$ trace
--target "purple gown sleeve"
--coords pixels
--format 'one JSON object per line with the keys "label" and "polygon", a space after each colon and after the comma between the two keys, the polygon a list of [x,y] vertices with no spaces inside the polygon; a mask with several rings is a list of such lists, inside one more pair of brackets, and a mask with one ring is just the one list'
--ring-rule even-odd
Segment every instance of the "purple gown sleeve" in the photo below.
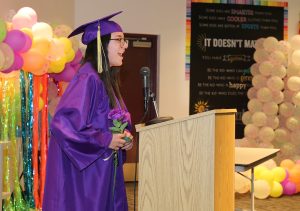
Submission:
{"label": "purple gown sleeve", "polygon": [[96,74],[85,73],[75,76],[76,78],[70,83],[63,96],[57,108],[56,113],[51,123],[51,135],[71,161],[79,170],[83,170],[90,165],[97,159],[107,150],[112,138],[112,135],[108,128],[108,123],[107,116],[109,109],[108,97],[102,82]]}

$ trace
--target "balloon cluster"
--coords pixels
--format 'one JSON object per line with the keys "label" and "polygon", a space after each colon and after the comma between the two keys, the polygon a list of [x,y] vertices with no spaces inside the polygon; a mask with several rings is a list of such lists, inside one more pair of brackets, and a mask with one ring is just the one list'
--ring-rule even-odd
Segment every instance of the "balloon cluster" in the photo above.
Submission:
{"label": "balloon cluster", "polygon": [[[295,162],[289,159],[281,160],[280,166],[278,166],[276,164],[274,160],[272,166],[268,166],[264,164],[258,166],[254,168],[254,175],[255,179],[254,186],[254,196],[259,199],[265,199],[269,197],[269,196],[274,197],[279,197],[283,195],[293,195],[300,192],[300,160]],[[249,181],[244,178],[236,177],[235,190],[240,193],[247,193],[250,189],[250,185]],[[247,176],[250,177],[250,173],[245,172]]]}
{"label": "balloon cluster", "polygon": [[83,55],[78,48],[78,41],[74,38],[68,40],[67,35],[72,31],[71,28],[65,25],[58,25],[53,29],[48,23],[42,22],[37,22],[37,14],[31,7],[22,7],[13,17],[11,23],[6,23],[0,19],[0,72],[5,73],[21,69],[27,72],[33,73],[35,75],[42,75],[46,73],[57,74],[62,74],[56,79],[59,80],[70,81],[78,68]]}
{"label": "balloon cluster", "polygon": [[268,147],[273,147],[272,142],[275,138],[276,134],[275,131],[279,126],[280,121],[278,114],[280,107],[279,105],[284,101],[284,95],[283,91],[284,87],[284,79],[286,75],[286,68],[288,53],[291,45],[284,41],[279,41],[273,37],[269,37],[267,38],[261,38],[256,41],[255,46],[256,52],[255,50],[254,57],[255,63],[251,66],[250,70],[253,77],[252,82],[253,87],[248,90],[247,95],[249,99],[247,112],[243,113],[242,120],[245,125],[244,134],[247,139],[256,142],[259,146]]}
{"label": "balloon cluster", "polygon": [[242,120],[245,125],[244,134],[246,139],[250,142],[254,143],[259,147],[281,148],[281,159],[289,158],[298,159],[297,154],[299,154],[300,144],[300,35],[294,35],[290,42],[284,41],[278,41],[275,37],[261,38],[256,41],[254,57],[255,62],[250,69],[253,76],[252,81],[253,86],[248,91],[247,95],[249,99],[248,105],[248,111],[243,113]]}

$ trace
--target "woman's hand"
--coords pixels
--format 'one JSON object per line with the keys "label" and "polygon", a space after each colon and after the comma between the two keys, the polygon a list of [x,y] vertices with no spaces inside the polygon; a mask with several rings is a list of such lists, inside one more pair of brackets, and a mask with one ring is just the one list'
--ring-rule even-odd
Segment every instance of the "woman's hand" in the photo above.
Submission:
{"label": "woman's hand", "polygon": [[119,149],[124,147],[126,143],[126,141],[122,138],[126,136],[123,134],[111,134],[113,135],[112,138],[112,139],[108,147],[111,149],[115,150],[119,150]]}
{"label": "woman's hand", "polygon": [[131,140],[126,142],[125,141],[125,145],[121,148],[124,150],[128,150],[132,149],[133,145],[133,137],[129,131],[127,130],[125,130],[123,134],[124,134],[124,137],[127,137]]}

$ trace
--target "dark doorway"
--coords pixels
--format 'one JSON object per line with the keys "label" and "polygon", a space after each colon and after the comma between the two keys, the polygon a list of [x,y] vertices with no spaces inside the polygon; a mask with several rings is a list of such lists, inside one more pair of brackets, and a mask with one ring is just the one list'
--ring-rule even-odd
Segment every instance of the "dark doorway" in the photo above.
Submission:
{"label": "dark doorway", "polygon": [[[121,71],[121,91],[126,105],[131,115],[133,128],[132,131],[134,138],[135,143],[133,149],[127,152],[127,156],[126,163],[133,163],[137,162],[136,160],[137,144],[137,136],[134,125],[141,123],[142,118],[144,115],[144,104],[143,85],[142,76],[140,73],[140,69],[143,67],[149,67],[151,71],[150,78],[151,83],[150,87],[155,96],[157,96],[157,44],[158,36],[154,35],[136,34],[130,34],[128,33],[124,36],[129,39],[129,43],[128,48],[125,54],[123,64]],[[155,111],[153,107],[150,102],[150,108],[149,113],[144,121],[145,122],[155,117]]]}

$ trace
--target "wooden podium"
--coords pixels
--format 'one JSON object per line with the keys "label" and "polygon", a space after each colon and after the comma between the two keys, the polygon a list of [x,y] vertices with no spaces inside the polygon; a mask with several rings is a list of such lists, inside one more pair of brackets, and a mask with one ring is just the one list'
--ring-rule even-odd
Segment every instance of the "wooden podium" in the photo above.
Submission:
{"label": "wooden podium", "polygon": [[138,207],[138,211],[234,211],[234,167],[235,117],[236,109],[221,109],[195,114],[183,119],[173,120],[153,125],[143,127],[136,129],[139,134],[139,174]]}

